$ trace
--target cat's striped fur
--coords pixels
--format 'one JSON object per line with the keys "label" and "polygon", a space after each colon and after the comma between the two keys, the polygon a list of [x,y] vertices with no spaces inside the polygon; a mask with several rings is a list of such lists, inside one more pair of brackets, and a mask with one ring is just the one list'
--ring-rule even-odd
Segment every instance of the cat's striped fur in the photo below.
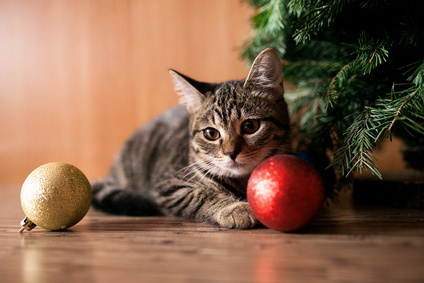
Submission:
{"label": "cat's striped fur", "polygon": [[105,211],[130,215],[151,215],[158,214],[183,217],[231,228],[249,228],[254,226],[257,222],[250,209],[245,197],[247,181],[254,168],[262,161],[270,156],[287,152],[289,145],[289,120],[287,106],[283,98],[282,67],[277,51],[268,48],[258,55],[246,79],[214,84],[198,82],[171,70],[176,86],[182,97],[182,105],[169,111],[140,129],[127,142],[117,158],[108,177],[93,184],[93,205]]}

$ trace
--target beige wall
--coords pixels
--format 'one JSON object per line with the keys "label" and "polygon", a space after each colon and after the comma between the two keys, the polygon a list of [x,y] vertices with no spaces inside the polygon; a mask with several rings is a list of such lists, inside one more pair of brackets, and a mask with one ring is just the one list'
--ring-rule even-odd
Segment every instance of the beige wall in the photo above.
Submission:
{"label": "beige wall", "polygon": [[200,80],[217,81],[244,77],[247,73],[246,65],[239,57],[239,48],[250,35],[250,18],[253,11],[246,3],[239,0],[136,0],[132,1],[78,0],[50,1],[0,0],[0,184],[21,183],[32,170],[44,163],[54,161],[68,162],[80,168],[90,180],[105,175],[114,156],[128,136],[140,125],[178,102],[178,98],[174,91],[168,69],[173,68]]}

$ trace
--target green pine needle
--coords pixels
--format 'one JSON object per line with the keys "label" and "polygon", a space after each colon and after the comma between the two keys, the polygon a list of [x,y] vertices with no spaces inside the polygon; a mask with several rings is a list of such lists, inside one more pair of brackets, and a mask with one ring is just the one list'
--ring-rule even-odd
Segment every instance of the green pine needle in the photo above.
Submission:
{"label": "green pine needle", "polygon": [[387,61],[389,53],[386,46],[390,45],[385,41],[375,40],[364,32],[362,32],[358,40],[360,42],[357,44],[353,44],[352,47],[355,51],[352,53],[357,55],[355,63],[362,71],[364,75],[371,73],[373,69],[377,68],[378,66]]}
{"label": "green pine needle", "polygon": [[378,170],[378,166],[375,159],[372,154],[372,151],[375,147],[376,131],[375,126],[371,118],[370,111],[366,110],[361,113],[347,130],[344,137],[344,143],[334,154],[333,160],[329,166],[331,167],[335,167],[336,171],[346,177],[350,175],[352,171],[356,170],[362,174],[364,170],[370,170],[375,175],[382,179],[381,173]]}

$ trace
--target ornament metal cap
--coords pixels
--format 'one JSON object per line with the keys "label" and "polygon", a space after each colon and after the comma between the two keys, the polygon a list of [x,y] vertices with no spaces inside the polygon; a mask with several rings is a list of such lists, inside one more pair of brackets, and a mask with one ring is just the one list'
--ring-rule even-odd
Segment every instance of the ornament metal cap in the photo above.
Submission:
{"label": "ornament metal cap", "polygon": [[19,233],[21,233],[25,230],[30,231],[38,225],[35,224],[30,220],[26,217],[21,221],[21,224],[20,222],[21,227],[19,231]]}

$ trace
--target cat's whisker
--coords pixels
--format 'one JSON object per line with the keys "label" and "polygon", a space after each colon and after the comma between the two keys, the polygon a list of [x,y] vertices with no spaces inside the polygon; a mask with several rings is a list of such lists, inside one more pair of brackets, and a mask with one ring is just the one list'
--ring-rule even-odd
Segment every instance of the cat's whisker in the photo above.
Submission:
{"label": "cat's whisker", "polygon": [[[181,179],[181,181],[186,181],[184,182],[190,183],[191,180],[195,178],[195,177],[198,173],[197,170],[193,170],[193,168],[192,170],[185,174]],[[194,162],[194,163],[188,166],[187,166],[186,170],[188,170],[190,169],[197,165],[198,166],[200,167],[201,166],[197,163],[199,162]],[[188,180],[184,180],[191,175],[192,175]]]}
{"label": "cat's whisker", "polygon": [[195,162],[191,164],[185,167],[184,167],[176,172],[176,174],[180,174],[178,173],[183,172],[187,171],[192,167],[196,165],[196,162]]}
{"label": "cat's whisker", "polygon": [[197,182],[198,184],[202,182],[205,177],[209,176],[209,178],[217,177],[221,176],[217,174],[219,172],[219,168],[214,165],[212,161],[207,160],[203,160],[203,167],[204,169],[208,168],[207,169],[201,178]]}
{"label": "cat's whisker", "polygon": [[184,179],[191,174],[193,174],[194,171],[190,169],[196,164],[192,164],[192,165],[186,167],[184,171],[185,175],[184,173],[184,176],[181,178]]}
{"label": "cat's whisker", "polygon": [[[198,167],[202,168],[207,167],[208,164],[203,160],[199,160],[201,161],[197,161],[186,167],[185,170],[189,170],[191,171],[186,174],[185,174],[183,178],[181,179],[188,183],[190,183],[198,174],[199,173],[197,169],[196,171],[196,167]],[[192,175],[188,180],[184,180],[187,179],[185,178],[189,176]],[[202,179],[204,176],[203,174]]]}

